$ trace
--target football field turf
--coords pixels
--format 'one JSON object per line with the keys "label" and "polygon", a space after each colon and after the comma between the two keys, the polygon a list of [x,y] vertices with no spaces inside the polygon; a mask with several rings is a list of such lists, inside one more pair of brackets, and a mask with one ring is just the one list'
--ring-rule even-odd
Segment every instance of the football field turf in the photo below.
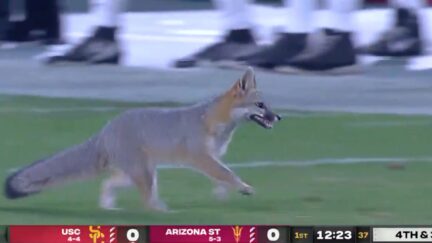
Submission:
{"label": "football field turf", "polygon": [[[173,211],[165,214],[144,212],[136,190],[132,188],[120,192],[119,205],[124,211],[105,211],[98,208],[99,183],[102,177],[74,183],[43,192],[32,197],[12,201],[0,197],[0,224],[297,224],[429,224],[432,219],[431,203],[432,199],[431,187],[432,153],[430,145],[432,118],[427,116],[374,115],[343,113],[307,113],[284,110],[284,119],[271,130],[266,130],[253,124],[246,124],[237,131],[225,159],[241,177],[255,187],[257,194],[249,198],[233,193],[227,202],[216,201],[211,192],[212,186],[208,179],[197,173],[186,169],[163,169],[160,173],[161,196]],[[148,105],[137,103],[123,103],[108,101],[40,98],[20,96],[0,96],[1,105],[0,112],[0,168],[2,181],[12,170],[84,140],[97,131],[111,118],[127,108]]]}

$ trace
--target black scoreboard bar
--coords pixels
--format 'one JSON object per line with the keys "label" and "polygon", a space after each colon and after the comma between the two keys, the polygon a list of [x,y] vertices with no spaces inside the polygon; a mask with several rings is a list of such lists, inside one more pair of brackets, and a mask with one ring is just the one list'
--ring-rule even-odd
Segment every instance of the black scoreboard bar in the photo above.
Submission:
{"label": "black scoreboard bar", "polygon": [[260,226],[260,237],[258,243],[329,243],[333,242],[346,243],[372,243],[371,236],[371,227],[363,226],[358,227],[346,226],[314,226],[316,227],[308,226],[291,227],[279,226],[275,227],[269,226]]}
{"label": "black scoreboard bar", "polygon": [[289,227],[281,226],[275,227],[267,226],[263,226],[259,228],[260,234],[260,238],[258,243],[337,243],[372,243],[371,236],[371,227],[334,226],[297,226]]}
{"label": "black scoreboard bar", "polygon": [[[288,227],[282,226],[274,227],[266,226],[259,230],[262,232],[259,243],[380,243],[403,242],[409,243],[422,242],[432,242],[432,226],[386,226],[330,226],[292,226]],[[275,236],[280,236],[279,238]]]}

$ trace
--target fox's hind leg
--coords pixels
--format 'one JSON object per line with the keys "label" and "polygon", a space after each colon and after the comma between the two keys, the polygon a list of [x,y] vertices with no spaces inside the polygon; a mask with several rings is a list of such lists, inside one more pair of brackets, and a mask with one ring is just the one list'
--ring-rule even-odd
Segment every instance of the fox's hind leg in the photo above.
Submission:
{"label": "fox's hind leg", "polygon": [[150,210],[159,211],[168,211],[166,204],[160,199],[158,194],[157,179],[157,173],[156,169],[146,169],[133,173],[131,177],[141,194],[142,198],[146,205]]}
{"label": "fox's hind leg", "polygon": [[122,169],[131,179],[132,181],[137,187],[141,195],[142,199],[146,205],[150,210],[161,211],[168,211],[167,207],[163,201],[159,199],[157,180],[157,172],[156,167],[148,163],[147,159],[141,158],[141,161],[137,162],[129,163],[128,166],[124,166]]}
{"label": "fox's hind leg", "polygon": [[117,170],[112,173],[111,177],[110,177],[104,181],[102,185],[100,199],[99,204],[101,208],[112,210],[113,209],[119,209],[117,208],[116,207],[116,191],[121,188],[126,187],[132,186],[133,184],[129,176],[128,176],[124,173],[121,171]]}
{"label": "fox's hind leg", "polygon": [[155,165],[150,162],[147,155],[144,150],[137,148],[132,147],[128,147],[121,150],[121,153],[114,154],[112,161],[112,167],[120,170],[129,177],[132,183],[136,185],[141,197],[147,208],[158,211],[168,211],[165,203],[160,200],[158,192],[157,179],[157,171]]}
{"label": "fox's hind leg", "polygon": [[216,181],[218,185],[215,190],[216,196],[219,192],[223,194],[226,192],[223,192],[224,188],[228,186],[237,189],[241,193],[245,195],[249,195],[254,194],[254,189],[249,185],[241,180],[236,174],[220,161],[211,156],[205,155],[197,158],[197,161],[195,161],[194,166],[199,170],[209,177]]}

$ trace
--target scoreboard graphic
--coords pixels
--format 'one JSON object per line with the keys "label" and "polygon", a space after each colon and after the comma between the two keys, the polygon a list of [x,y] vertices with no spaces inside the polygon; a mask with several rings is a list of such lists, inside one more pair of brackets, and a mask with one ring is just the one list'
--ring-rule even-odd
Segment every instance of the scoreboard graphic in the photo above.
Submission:
{"label": "scoreboard graphic", "polygon": [[168,226],[115,226],[106,225],[72,226],[68,225],[60,226],[0,226],[0,243],[121,243],[237,243],[363,243],[416,242],[432,242],[432,227],[402,227],[342,226],[338,227],[320,226],[309,227],[305,226],[264,226],[244,225],[202,226],[194,225]]}

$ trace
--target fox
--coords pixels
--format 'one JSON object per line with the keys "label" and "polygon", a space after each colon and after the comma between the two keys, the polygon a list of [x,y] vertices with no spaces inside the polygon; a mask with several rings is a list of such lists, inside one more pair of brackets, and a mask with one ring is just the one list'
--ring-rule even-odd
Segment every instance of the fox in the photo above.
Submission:
{"label": "fox", "polygon": [[5,196],[11,200],[37,194],[43,190],[75,180],[83,180],[108,172],[109,176],[102,182],[99,200],[99,206],[103,209],[116,209],[117,190],[134,185],[138,190],[145,208],[149,210],[165,212],[170,211],[158,193],[158,166],[169,164],[194,169],[208,177],[214,184],[214,193],[217,198],[226,198],[230,190],[235,190],[244,195],[254,195],[255,189],[245,182],[228,167],[221,159],[226,152],[235,130],[243,121],[251,121],[268,130],[282,118],[270,109],[264,101],[262,94],[257,88],[254,70],[249,66],[244,74],[226,91],[221,94],[202,102],[186,106],[166,108],[135,108],[127,110],[113,118],[97,133],[84,142],[66,149],[46,158],[38,160],[22,168],[8,176],[5,182]]}

